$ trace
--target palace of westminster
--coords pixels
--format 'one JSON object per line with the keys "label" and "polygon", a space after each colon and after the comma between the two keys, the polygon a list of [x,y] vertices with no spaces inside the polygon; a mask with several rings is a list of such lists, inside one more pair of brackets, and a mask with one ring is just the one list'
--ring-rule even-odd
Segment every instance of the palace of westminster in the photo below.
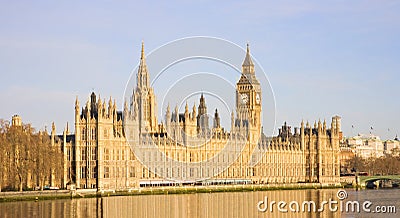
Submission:
{"label": "palace of westminster", "polygon": [[159,123],[156,115],[157,103],[147,67],[142,43],[141,58],[136,77],[136,86],[132,92],[130,100],[126,102],[122,111],[118,111],[115,102],[110,98],[108,102],[103,101],[93,93],[82,108],[77,98],[75,104],[75,134],[70,134],[67,126],[62,135],[56,135],[54,124],[51,135],[54,146],[59,146],[64,153],[63,176],[52,184],[64,188],[71,184],[75,184],[77,188],[89,188],[123,190],[148,185],[168,185],[200,183],[205,184],[223,183],[227,184],[250,183],[256,184],[287,183],[312,183],[335,184],[339,183],[340,168],[339,157],[339,140],[341,133],[341,121],[339,116],[333,117],[329,127],[325,122],[315,122],[312,127],[308,122],[293,130],[286,123],[280,128],[277,136],[268,137],[263,134],[261,122],[262,108],[262,95],[260,85],[255,73],[254,66],[248,46],[242,66],[242,72],[236,86],[236,106],[231,115],[231,127],[229,132],[220,126],[220,117],[216,109],[213,117],[208,114],[205,96],[201,95],[198,106],[189,107],[186,102],[185,112],[180,113],[176,107],[173,111],[168,105],[163,122]]}

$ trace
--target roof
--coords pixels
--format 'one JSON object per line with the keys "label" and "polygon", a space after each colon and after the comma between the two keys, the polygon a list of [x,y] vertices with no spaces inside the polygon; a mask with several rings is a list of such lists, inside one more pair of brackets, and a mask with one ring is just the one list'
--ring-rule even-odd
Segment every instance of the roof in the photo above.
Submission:
{"label": "roof", "polygon": [[247,84],[258,85],[260,84],[258,80],[255,75],[256,74],[248,73],[242,73],[242,74],[238,82],[238,84]]}
{"label": "roof", "polygon": [[254,66],[254,64],[251,57],[249,49],[249,44],[247,44],[247,49],[245,58],[243,62],[242,66]]}

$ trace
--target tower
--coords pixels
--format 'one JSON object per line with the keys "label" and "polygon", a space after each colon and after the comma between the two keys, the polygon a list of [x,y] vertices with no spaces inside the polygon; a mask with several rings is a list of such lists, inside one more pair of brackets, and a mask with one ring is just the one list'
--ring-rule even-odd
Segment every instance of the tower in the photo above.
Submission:
{"label": "tower", "polygon": [[22,120],[20,116],[19,115],[15,115],[13,116],[12,117],[12,126],[22,126]]}
{"label": "tower", "polygon": [[250,52],[249,46],[247,43],[247,49],[245,58],[242,65],[242,73],[240,78],[236,86],[236,106],[237,118],[241,120],[246,123],[251,131],[255,134],[259,134],[261,129],[261,110],[262,112],[261,103],[261,93],[260,84],[256,77],[255,73],[254,64],[251,57]]}
{"label": "tower", "polygon": [[207,112],[207,108],[203,94],[201,94],[200,101],[198,108],[197,123],[197,127],[199,131],[199,132],[203,132],[205,133],[208,131],[209,127],[209,121]]}
{"label": "tower", "polygon": [[134,95],[132,98],[134,102],[138,107],[136,112],[138,116],[139,126],[139,132],[153,132],[157,131],[157,120],[156,113],[157,115],[156,109],[157,105],[156,104],[156,99],[153,88],[150,85],[150,81],[149,74],[146,63],[144,51],[144,44],[142,41],[142,45],[140,63],[137,74],[137,80],[136,89],[133,94]]}
{"label": "tower", "polygon": [[217,108],[216,110],[215,108],[214,122],[214,126],[213,124],[214,128],[221,128],[220,123],[220,118],[218,112]]}

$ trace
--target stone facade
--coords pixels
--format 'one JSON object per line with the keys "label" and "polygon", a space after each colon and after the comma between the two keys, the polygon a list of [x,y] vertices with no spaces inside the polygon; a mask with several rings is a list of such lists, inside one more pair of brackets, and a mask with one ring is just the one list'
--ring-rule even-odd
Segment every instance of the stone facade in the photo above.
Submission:
{"label": "stone facade", "polygon": [[353,153],[358,157],[364,158],[368,158],[372,157],[376,158],[383,157],[385,152],[384,148],[384,143],[380,138],[379,136],[371,135],[373,134],[365,135],[359,134],[359,135],[346,139],[347,146],[352,149]]}
{"label": "stone facade", "polygon": [[339,158],[340,116],[333,117],[330,129],[325,122],[316,122],[312,128],[308,122],[293,130],[286,123],[280,128],[278,136],[268,137],[262,133],[261,117],[262,111],[262,96],[260,84],[256,77],[254,66],[248,46],[242,69],[242,74],[236,86],[236,106],[231,115],[231,127],[229,132],[221,127],[218,111],[214,113],[212,126],[208,124],[209,119],[205,97],[201,95],[198,108],[186,105],[184,113],[179,113],[177,107],[172,111],[169,106],[166,111],[164,121],[159,124],[156,115],[157,104],[153,89],[150,85],[149,76],[142,43],[142,50],[140,64],[137,74],[137,83],[129,102],[125,102],[124,111],[117,111],[116,103],[109,99],[108,104],[93,93],[82,109],[77,98],[75,105],[75,134],[71,134],[66,130],[63,135],[58,137],[57,142],[65,153],[63,186],[74,182],[78,188],[127,189],[143,185],[203,182],[204,183],[287,183],[310,182],[334,184],[339,183],[340,167]]}

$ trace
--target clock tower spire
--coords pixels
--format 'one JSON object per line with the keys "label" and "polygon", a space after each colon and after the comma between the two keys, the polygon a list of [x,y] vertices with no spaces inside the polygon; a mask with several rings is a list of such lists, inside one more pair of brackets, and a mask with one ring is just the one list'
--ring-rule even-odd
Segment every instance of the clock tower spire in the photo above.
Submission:
{"label": "clock tower spire", "polygon": [[250,73],[254,74],[255,72],[254,68],[254,64],[251,57],[250,52],[249,44],[247,42],[246,55],[242,65],[242,73]]}
{"label": "clock tower spire", "polygon": [[260,84],[255,74],[254,64],[251,57],[250,52],[249,44],[247,44],[246,53],[245,58],[242,65],[242,73],[240,78],[236,85],[236,102],[237,118],[242,120],[249,125],[249,129],[253,132],[256,133],[256,132],[260,133],[261,129],[261,91]]}

